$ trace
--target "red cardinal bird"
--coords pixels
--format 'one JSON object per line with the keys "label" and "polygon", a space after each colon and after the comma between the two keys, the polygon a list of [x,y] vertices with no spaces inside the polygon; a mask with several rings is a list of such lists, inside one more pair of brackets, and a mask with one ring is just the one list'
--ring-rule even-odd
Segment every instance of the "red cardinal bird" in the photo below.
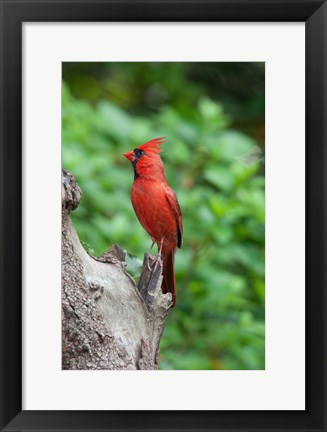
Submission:
{"label": "red cardinal bird", "polygon": [[174,270],[174,255],[177,247],[181,248],[183,227],[181,210],[175,193],[170,187],[167,181],[164,166],[160,154],[162,150],[159,146],[164,143],[164,138],[156,138],[142,145],[135,149],[124,154],[125,157],[132,162],[134,173],[134,181],[131,192],[131,199],[134,210],[141,224],[150,236],[153,242],[152,247],[155,242],[163,256],[163,270],[162,293],[172,292],[173,306],[176,304],[176,284]]}

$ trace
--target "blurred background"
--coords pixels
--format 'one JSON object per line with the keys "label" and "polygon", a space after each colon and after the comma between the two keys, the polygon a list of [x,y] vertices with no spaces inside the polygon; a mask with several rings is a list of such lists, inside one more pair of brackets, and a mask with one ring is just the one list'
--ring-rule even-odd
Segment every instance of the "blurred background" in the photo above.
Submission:
{"label": "blurred background", "polygon": [[160,369],[265,369],[265,341],[264,228],[265,224],[264,141],[265,71],[263,63],[63,63],[62,110],[62,165],[74,174],[83,191],[83,198],[77,210],[72,213],[73,222],[84,247],[92,254],[99,255],[106,251],[112,243],[118,243],[127,253],[127,268],[136,280],[139,276],[144,253],[148,250],[151,240],[139,223],[134,213],[129,196],[133,180],[133,170],[130,162],[122,154],[155,137],[166,136],[163,155],[168,181],[177,194],[183,214],[184,229],[183,246],[176,254],[175,265],[177,284],[177,306],[170,312],[161,342]]}

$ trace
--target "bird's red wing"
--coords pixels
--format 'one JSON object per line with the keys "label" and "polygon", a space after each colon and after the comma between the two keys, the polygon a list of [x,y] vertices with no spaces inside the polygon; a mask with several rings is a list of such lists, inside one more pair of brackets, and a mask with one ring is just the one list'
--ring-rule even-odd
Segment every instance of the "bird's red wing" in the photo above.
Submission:
{"label": "bird's red wing", "polygon": [[167,200],[174,213],[176,219],[178,230],[178,238],[177,245],[180,249],[182,242],[183,226],[181,209],[180,208],[177,197],[174,191],[168,186],[167,186],[165,191]]}

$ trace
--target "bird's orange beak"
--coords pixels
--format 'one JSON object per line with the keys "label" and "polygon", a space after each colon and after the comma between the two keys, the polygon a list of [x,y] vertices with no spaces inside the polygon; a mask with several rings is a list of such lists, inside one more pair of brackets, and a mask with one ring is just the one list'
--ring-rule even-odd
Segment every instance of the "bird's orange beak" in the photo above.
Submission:
{"label": "bird's orange beak", "polygon": [[129,151],[129,152],[124,153],[124,155],[129,161],[133,162],[135,158],[135,155],[133,151]]}

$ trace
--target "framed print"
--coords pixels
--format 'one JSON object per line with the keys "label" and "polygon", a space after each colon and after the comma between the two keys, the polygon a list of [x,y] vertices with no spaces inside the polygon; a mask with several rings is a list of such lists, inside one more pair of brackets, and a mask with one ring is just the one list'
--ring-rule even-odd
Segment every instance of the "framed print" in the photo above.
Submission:
{"label": "framed print", "polygon": [[2,122],[1,215],[1,430],[264,430],[326,430],[326,298],[325,294],[326,104],[326,1],[215,1],[211,2],[73,1],[15,2],[3,0],[2,5],[1,118]]}

